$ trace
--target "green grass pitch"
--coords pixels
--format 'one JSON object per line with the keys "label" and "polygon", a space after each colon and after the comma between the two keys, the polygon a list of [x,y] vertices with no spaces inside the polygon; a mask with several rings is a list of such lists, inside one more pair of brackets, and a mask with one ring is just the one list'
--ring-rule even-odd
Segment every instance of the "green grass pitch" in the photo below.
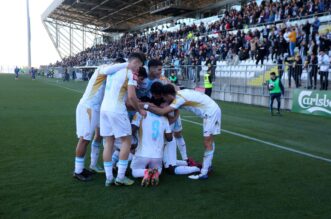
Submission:
{"label": "green grass pitch", "polygon": [[[0,197],[0,218],[254,218],[331,218],[331,163],[270,146],[264,143],[240,137],[224,132],[216,138],[216,150],[213,163],[214,172],[207,181],[193,181],[184,176],[162,175],[159,187],[141,188],[137,179],[135,186],[104,188],[104,175],[98,175],[92,182],[82,183],[72,178],[75,148],[77,141],[75,133],[75,109],[87,82],[66,82],[39,78],[33,82],[26,76],[14,81],[14,75],[0,74],[0,81]],[[271,117],[266,108],[230,103],[220,102],[222,110],[222,128],[237,133],[329,159],[331,159],[331,118],[317,117],[284,112],[282,117]],[[184,135],[190,156],[201,162],[203,152],[202,139],[202,126],[184,121]],[[182,110],[182,119],[200,123],[201,120]]]}

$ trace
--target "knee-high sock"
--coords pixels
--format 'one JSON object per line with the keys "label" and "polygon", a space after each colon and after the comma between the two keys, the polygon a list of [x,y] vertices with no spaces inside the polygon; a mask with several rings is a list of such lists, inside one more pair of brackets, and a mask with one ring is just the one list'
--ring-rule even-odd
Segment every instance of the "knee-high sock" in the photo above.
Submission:
{"label": "knee-high sock", "polygon": [[120,181],[121,180],[125,177],[125,173],[128,165],[128,160],[119,160],[117,165],[118,167],[118,173],[117,177]]}
{"label": "knee-high sock", "polygon": [[79,174],[83,171],[84,165],[84,157],[75,157],[75,168],[74,172],[77,174]]}
{"label": "knee-high sock", "polygon": [[200,170],[198,167],[192,166],[179,166],[175,168],[175,174],[178,175],[182,175],[189,174],[197,172],[201,171]]}
{"label": "knee-high sock", "polygon": [[104,167],[106,175],[106,179],[108,180],[112,180],[113,178],[113,174],[112,169],[113,171],[113,165],[111,161],[107,162],[104,162]]}
{"label": "knee-high sock", "polygon": [[90,166],[93,167],[95,167],[97,164],[99,156],[100,148],[100,142],[98,142],[94,140],[93,139],[91,146],[91,162]]}
{"label": "knee-high sock", "polygon": [[113,167],[114,166],[115,167],[119,159],[119,151],[117,150],[115,150],[112,156]]}
{"label": "knee-high sock", "polygon": [[185,141],[183,137],[179,137],[181,138],[176,138],[176,140],[177,146],[180,152],[181,156],[183,160],[187,160],[188,159],[187,154],[186,145]]}
{"label": "knee-high sock", "polygon": [[214,149],[215,147],[213,142],[213,149],[211,150],[206,150],[204,153],[203,161],[203,165],[201,170],[201,174],[204,175],[208,173],[208,170],[212,163],[213,156],[214,152]]}

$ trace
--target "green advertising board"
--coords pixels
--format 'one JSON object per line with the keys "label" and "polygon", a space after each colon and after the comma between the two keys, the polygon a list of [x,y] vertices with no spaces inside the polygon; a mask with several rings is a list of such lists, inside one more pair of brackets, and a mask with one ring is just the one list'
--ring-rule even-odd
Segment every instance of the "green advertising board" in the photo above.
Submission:
{"label": "green advertising board", "polygon": [[331,91],[322,91],[302,90],[297,89],[293,91],[292,98],[292,111],[295,112],[308,114],[315,115],[330,116],[331,118]]}

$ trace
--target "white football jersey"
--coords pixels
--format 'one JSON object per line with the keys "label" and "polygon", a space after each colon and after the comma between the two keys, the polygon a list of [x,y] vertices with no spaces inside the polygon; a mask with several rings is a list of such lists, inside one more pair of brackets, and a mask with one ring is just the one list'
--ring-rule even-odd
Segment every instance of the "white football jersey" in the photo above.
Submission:
{"label": "white football jersey", "polygon": [[128,86],[132,85],[136,87],[137,85],[137,77],[133,75],[132,71],[126,68],[118,71],[117,72],[107,76],[107,78],[104,97],[102,102],[101,109],[102,111],[106,111],[120,113],[127,113],[127,110],[125,104],[127,97]]}
{"label": "white football jersey", "polygon": [[171,103],[170,107],[174,108],[175,109],[183,108],[193,113],[202,118],[213,115],[219,108],[219,107],[214,100],[213,100],[208,96],[203,93],[197,91],[186,89],[177,92],[175,100]]}
{"label": "white football jersey", "polygon": [[136,113],[131,123],[139,128],[138,133],[138,144],[135,155],[140,157],[153,158],[163,158],[163,150],[165,142],[165,133],[171,133],[169,122],[167,118],[163,116],[159,116],[150,112],[147,112],[147,116],[144,118],[138,113]]}
{"label": "white football jersey", "polygon": [[107,65],[103,65],[98,67],[95,71],[90,79],[83,95],[79,103],[84,105],[88,108],[91,108],[99,111],[101,106],[102,101],[104,96],[104,92],[106,84],[106,79],[108,74],[111,74],[117,71],[126,67],[128,63],[122,63],[124,64]]}

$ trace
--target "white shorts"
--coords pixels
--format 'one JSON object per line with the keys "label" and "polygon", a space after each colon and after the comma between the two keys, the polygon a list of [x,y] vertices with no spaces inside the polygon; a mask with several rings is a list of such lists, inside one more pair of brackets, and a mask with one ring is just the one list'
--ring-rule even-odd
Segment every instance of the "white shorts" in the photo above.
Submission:
{"label": "white shorts", "polygon": [[133,158],[131,164],[131,169],[138,169],[155,168],[162,169],[162,158],[148,158],[137,156],[133,156]]}
{"label": "white shorts", "polygon": [[98,125],[100,120],[100,111],[97,111],[90,108],[88,108],[82,104],[78,104],[77,108],[76,109],[76,133],[78,138],[83,137],[84,140],[92,140],[95,129]]}
{"label": "white shorts", "polygon": [[105,111],[101,111],[100,120],[100,135],[104,137],[113,136],[116,138],[127,136],[129,136],[132,134],[131,125],[129,118],[127,113],[120,113]]}
{"label": "white shorts", "polygon": [[213,115],[209,116],[205,115],[207,116],[203,119],[203,136],[206,137],[210,136],[211,135],[219,135],[221,132],[221,109],[219,108]]}
{"label": "white shorts", "polygon": [[176,121],[172,124],[171,123],[170,129],[171,127],[172,132],[178,132],[182,131],[182,124],[180,116],[179,116]]}

